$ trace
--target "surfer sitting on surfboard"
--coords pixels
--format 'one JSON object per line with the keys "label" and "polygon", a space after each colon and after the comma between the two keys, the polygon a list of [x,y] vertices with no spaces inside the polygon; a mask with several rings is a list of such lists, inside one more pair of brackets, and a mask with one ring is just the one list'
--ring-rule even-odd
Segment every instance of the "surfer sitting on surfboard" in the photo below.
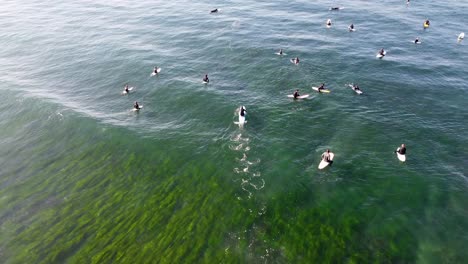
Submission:
{"label": "surfer sitting on surfboard", "polygon": [[350,30],[354,30],[354,25],[352,23],[349,27]]}
{"label": "surfer sitting on surfboard", "polygon": [[206,73],[205,76],[203,79],[204,82],[208,83],[209,81],[208,75]]}
{"label": "surfer sitting on surfboard", "polygon": [[379,52],[379,55],[383,56],[381,57],[385,56],[385,51],[383,47]]}
{"label": "surfer sitting on surfboard", "polygon": [[296,99],[300,96],[299,94],[299,90],[296,90],[293,95],[295,100]]}
{"label": "surfer sitting on surfboard", "polygon": [[318,88],[318,92],[322,92],[320,91],[325,89],[324,85],[326,84],[322,83]]}
{"label": "surfer sitting on surfboard", "polygon": [[330,150],[328,149],[327,148],[326,153],[325,151],[322,155],[322,160],[327,161],[325,162],[331,163],[330,156]]}
{"label": "surfer sitting on surfboard", "polygon": [[129,93],[129,89],[128,84],[126,84],[124,90],[125,93]]}
{"label": "surfer sitting on surfboard", "polygon": [[406,153],[406,149],[405,144],[402,144],[401,147],[400,147],[394,152],[397,152],[401,155],[405,155]]}
{"label": "surfer sitting on surfboard", "polygon": [[154,69],[153,73],[156,74],[158,74],[158,69],[156,65],[154,68]]}
{"label": "surfer sitting on surfboard", "polygon": [[281,48],[278,53],[279,55],[283,55],[283,50]]}
{"label": "surfer sitting on surfboard", "polygon": [[419,39],[420,38],[416,38],[414,42],[416,44],[418,44],[420,42]]}
{"label": "surfer sitting on surfboard", "polygon": [[241,116],[245,116],[246,111],[244,107],[241,107],[240,114]]}
{"label": "surfer sitting on surfboard", "polygon": [[134,105],[134,109],[139,110],[140,108],[140,107],[137,101],[135,101]]}

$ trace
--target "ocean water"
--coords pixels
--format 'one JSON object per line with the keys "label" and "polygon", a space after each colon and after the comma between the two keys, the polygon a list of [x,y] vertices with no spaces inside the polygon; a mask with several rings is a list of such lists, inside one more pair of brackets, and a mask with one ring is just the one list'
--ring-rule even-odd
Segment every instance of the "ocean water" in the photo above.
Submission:
{"label": "ocean water", "polygon": [[[408,7],[404,0],[361,1],[146,1],[115,0],[43,1],[6,0],[2,2],[0,21],[0,83],[2,91],[0,110],[0,263],[464,263],[468,257],[468,114],[467,110],[468,40],[457,42],[457,34],[468,31],[468,1],[412,1]],[[321,153],[329,147],[335,154],[334,165],[324,170],[317,169]],[[407,162],[400,163],[393,152],[402,142],[408,146]],[[248,112],[245,127],[236,125],[238,106],[245,105]],[[310,96],[306,101],[286,98],[297,89]],[[332,93],[319,95],[310,88],[325,83]],[[365,94],[357,95],[347,86],[357,82]],[[379,49],[386,48],[388,54],[381,60],[374,57]],[[120,95],[126,83],[135,88],[129,95]],[[130,111],[135,100],[145,107],[139,112]],[[163,68],[159,76],[149,76],[154,66]],[[288,62],[293,56],[302,59],[298,66]],[[424,31],[421,23],[430,18],[431,26]],[[207,72],[211,81],[206,86],[201,80]],[[346,29],[353,22],[357,30],[353,33]],[[328,11],[331,6],[345,7],[339,11]],[[332,19],[332,28],[325,28],[326,19]],[[281,47],[287,55],[274,55]],[[423,44],[411,43],[418,36]],[[219,7],[217,15],[208,12]]]}

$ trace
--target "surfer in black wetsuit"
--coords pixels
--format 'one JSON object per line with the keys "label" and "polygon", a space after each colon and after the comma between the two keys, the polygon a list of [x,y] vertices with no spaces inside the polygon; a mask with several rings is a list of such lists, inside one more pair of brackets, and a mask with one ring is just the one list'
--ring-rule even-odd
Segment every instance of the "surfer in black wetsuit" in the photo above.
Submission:
{"label": "surfer in black wetsuit", "polygon": [[299,59],[297,56],[294,60],[295,65],[296,64],[299,64]]}
{"label": "surfer in black wetsuit", "polygon": [[354,30],[354,25],[352,23],[349,27],[350,30]]}
{"label": "surfer in black wetsuit", "polygon": [[214,9],[213,11],[212,9],[210,13],[217,13],[218,11],[218,9]]}
{"label": "surfer in black wetsuit", "polygon": [[240,114],[241,116],[245,116],[245,113],[246,111],[244,107],[241,107]]}
{"label": "surfer in black wetsuit", "polygon": [[129,88],[127,83],[124,90],[126,92],[124,93],[129,93]]}
{"label": "surfer in black wetsuit", "polygon": [[330,150],[328,149],[327,148],[326,153],[325,151],[322,155],[322,160],[323,160],[330,163],[331,162],[330,159]]}
{"label": "surfer in black wetsuit", "polygon": [[353,89],[356,91],[359,91],[360,89],[358,85],[353,85]]}
{"label": "surfer in black wetsuit", "polygon": [[156,65],[154,68],[154,69],[153,73],[156,74],[158,74],[157,68],[158,69]]}
{"label": "surfer in black wetsuit", "polygon": [[137,101],[135,101],[134,105],[134,109],[139,110],[140,109],[139,105]]}
{"label": "surfer in black wetsuit", "polygon": [[397,152],[402,155],[405,155],[406,153],[406,149],[405,144],[402,144],[401,147],[400,147],[394,152]]}
{"label": "surfer in black wetsuit", "polygon": [[283,50],[281,48],[278,54],[280,55],[283,55]]}
{"label": "surfer in black wetsuit", "polygon": [[296,90],[293,95],[295,100],[296,99],[300,96],[299,94],[299,90]]}
{"label": "surfer in black wetsuit", "polygon": [[322,92],[320,91],[326,88],[324,88],[324,83],[322,83],[318,88],[318,92]]}
{"label": "surfer in black wetsuit", "polygon": [[416,44],[418,44],[420,42],[419,39],[420,38],[416,38],[414,42]]}
{"label": "surfer in black wetsuit", "polygon": [[341,9],[338,7],[333,7],[329,10],[336,10],[334,11]]}
{"label": "surfer in black wetsuit", "polygon": [[381,56],[385,56],[385,52],[383,47],[379,52],[379,53]]}
{"label": "surfer in black wetsuit", "polygon": [[209,79],[207,73],[203,79],[204,82],[209,83]]}

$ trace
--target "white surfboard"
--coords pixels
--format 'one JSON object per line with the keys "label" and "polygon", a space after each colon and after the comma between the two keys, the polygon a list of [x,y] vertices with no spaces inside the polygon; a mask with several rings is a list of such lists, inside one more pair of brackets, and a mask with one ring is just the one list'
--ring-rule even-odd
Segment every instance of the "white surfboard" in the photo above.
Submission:
{"label": "white surfboard", "polygon": [[133,107],[132,111],[138,111],[143,108],[143,105],[139,105],[139,108],[138,109],[134,108]]}
{"label": "white surfboard", "polygon": [[330,161],[332,162],[328,162],[322,159],[318,166],[318,169],[323,169],[328,166],[328,165],[332,163],[334,157],[334,153],[331,152],[329,153],[330,157]]}
{"label": "white surfboard", "polygon": [[356,28],[347,27],[349,28],[347,29],[351,32],[357,31],[356,30]]}
{"label": "white surfboard", "polygon": [[[236,123],[240,125],[240,126],[244,125],[247,121],[246,122],[246,117],[245,117],[247,113],[246,110],[245,106],[241,106],[239,109],[238,116],[238,123]],[[244,116],[241,115],[241,111],[243,107],[244,111]]]}
{"label": "white surfboard", "polygon": [[415,44],[419,44],[423,43],[419,40],[418,42],[412,41],[411,42]]}
{"label": "white surfboard", "polygon": [[156,72],[157,70],[157,73],[154,72],[154,69],[153,72],[151,74],[151,76],[155,76],[155,75],[160,73],[161,72],[161,68],[157,68]]}
{"label": "white surfboard", "polygon": [[279,52],[276,52],[275,54],[280,56],[287,55],[287,54],[283,52],[281,55]]}
{"label": "white surfboard", "polygon": [[385,49],[382,56],[379,51],[379,53],[377,53],[376,57],[378,58],[382,58],[386,55],[387,51],[386,53]]}
{"label": "white surfboard", "polygon": [[128,93],[133,90],[134,87],[129,87],[128,90],[129,92],[125,91],[125,89],[122,93],[123,95],[128,94]]}
{"label": "white surfboard", "polygon": [[362,94],[363,92],[361,90],[357,90],[353,87],[355,86],[351,84],[349,84],[349,87],[352,87],[350,88],[358,94]]}
{"label": "white surfboard", "polygon": [[290,62],[296,65],[300,64],[299,63],[299,62],[296,63],[295,57],[294,59],[290,59]]}
{"label": "white surfboard", "polygon": [[402,162],[405,162],[406,160],[406,154],[401,154],[398,152],[400,148],[397,148],[396,154],[398,159]]}
{"label": "white surfboard", "polygon": [[318,87],[312,87],[312,89],[318,92],[323,93],[330,93],[331,91],[327,89],[321,89],[320,92]]}
{"label": "white surfboard", "polygon": [[458,40],[463,40],[465,36],[465,33],[463,32],[461,32],[458,37]]}
{"label": "white surfboard", "polygon": [[202,81],[204,84],[208,84],[209,82],[209,80],[207,81],[202,80]]}
{"label": "white surfboard", "polygon": [[[309,96],[309,94],[304,94],[306,95],[301,95],[296,98],[297,99],[302,99],[310,97]],[[294,96],[292,93],[291,95],[287,95],[287,97],[292,98],[294,98]]]}

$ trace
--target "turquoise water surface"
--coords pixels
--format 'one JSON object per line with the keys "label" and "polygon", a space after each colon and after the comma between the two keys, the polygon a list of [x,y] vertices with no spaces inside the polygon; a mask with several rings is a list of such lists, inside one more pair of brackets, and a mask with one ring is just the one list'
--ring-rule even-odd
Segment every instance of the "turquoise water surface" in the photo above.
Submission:
{"label": "turquoise water surface", "polygon": [[[468,30],[468,1],[412,1],[408,7],[405,0],[359,1],[131,1],[18,1],[2,3],[0,21],[0,84],[4,95],[0,97],[0,263],[464,263],[468,257],[468,185],[467,40],[457,41],[458,33]],[[335,154],[334,166],[318,171],[321,154],[329,147]],[[400,163],[393,152],[402,142],[407,145],[407,162]],[[248,112],[245,127],[236,125],[238,106],[245,105]],[[300,101],[286,97],[297,89],[311,97]],[[316,93],[310,88],[325,83],[332,93]],[[357,95],[347,85],[357,82],[365,94]],[[129,95],[120,95],[126,83],[135,88]],[[388,53],[381,61],[374,56],[383,47]],[[159,76],[149,76],[154,66],[163,68]],[[145,107],[138,112],[131,111],[135,100]],[[299,66],[288,62],[292,57],[300,57]],[[202,84],[204,73],[210,76],[210,84]],[[432,25],[424,31],[422,24],[428,18]],[[346,29],[353,22],[357,30],[353,33]],[[339,11],[328,11],[331,6],[345,7]],[[328,30],[324,23],[330,18],[333,24]],[[281,47],[287,55],[274,55]],[[213,8],[220,8],[217,14],[209,14]],[[423,44],[412,43],[417,36]]]}

